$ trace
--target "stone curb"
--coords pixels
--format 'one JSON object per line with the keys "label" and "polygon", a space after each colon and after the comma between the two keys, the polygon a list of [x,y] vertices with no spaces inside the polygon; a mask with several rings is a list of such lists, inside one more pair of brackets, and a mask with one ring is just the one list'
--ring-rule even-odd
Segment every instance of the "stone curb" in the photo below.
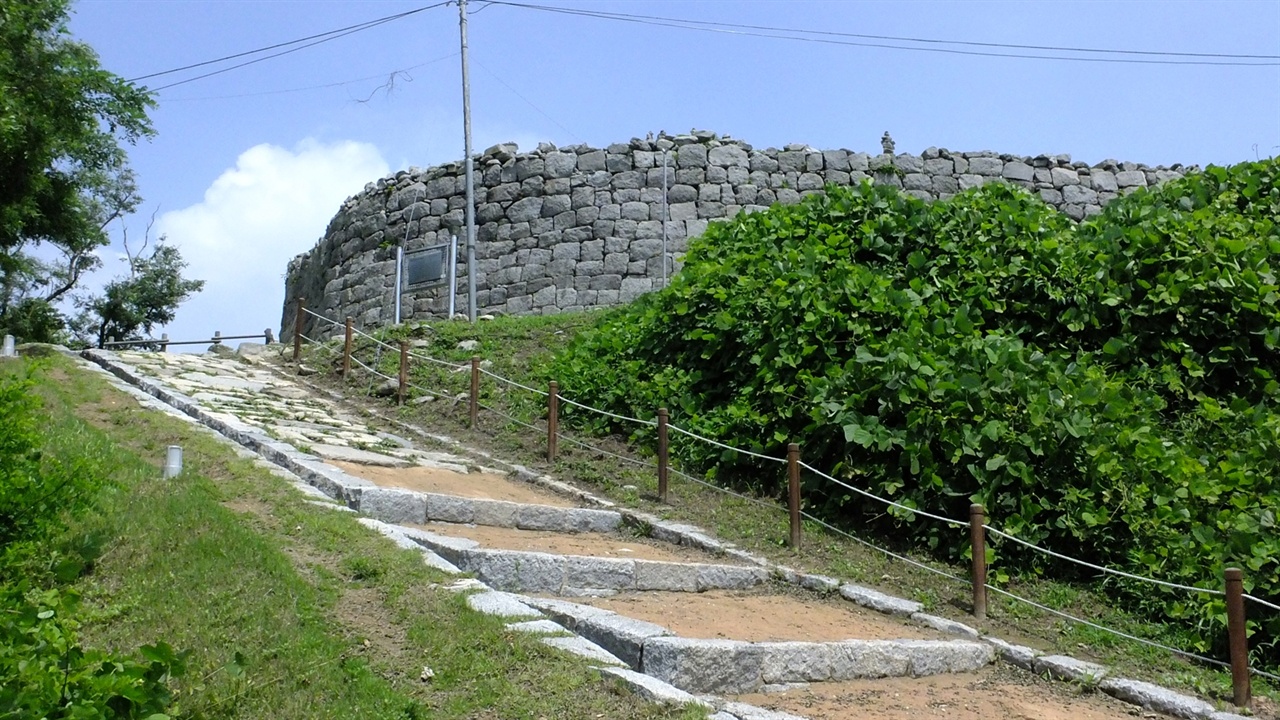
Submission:
{"label": "stone curb", "polygon": [[611,533],[622,524],[622,515],[614,511],[585,508],[568,508],[545,505],[518,503],[480,498],[469,498],[397,488],[363,486],[357,491],[348,491],[355,508],[365,514],[385,522],[401,524],[421,524],[434,521],[567,533]]}
{"label": "stone curb", "polygon": [[767,573],[761,568],[694,563],[680,563],[633,559],[600,558],[591,556],[563,555],[537,552],[480,548],[474,541],[419,531],[407,535],[463,570],[474,573],[487,584],[503,591],[542,593],[569,597],[611,595],[619,592],[656,590],[697,592],[714,589],[745,589],[767,581]]}
{"label": "stone curb", "polygon": [[965,641],[896,640],[877,641],[855,640],[822,643],[806,642],[750,642],[727,640],[705,640],[674,637],[653,637],[645,641],[642,656],[642,671],[691,692],[735,694],[757,692],[764,685],[850,680],[863,678],[914,677],[979,670],[995,660],[995,651],[987,644]]}

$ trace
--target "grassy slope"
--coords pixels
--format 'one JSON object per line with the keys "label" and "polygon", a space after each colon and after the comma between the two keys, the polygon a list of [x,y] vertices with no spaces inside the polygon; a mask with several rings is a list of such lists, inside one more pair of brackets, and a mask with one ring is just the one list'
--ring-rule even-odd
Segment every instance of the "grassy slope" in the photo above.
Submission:
{"label": "grassy slope", "polygon": [[[569,481],[576,481],[617,501],[669,518],[693,522],[713,530],[718,536],[795,568],[837,576],[922,602],[929,611],[979,627],[1001,637],[1051,651],[1104,662],[1125,674],[1192,691],[1207,697],[1230,698],[1230,674],[1183,661],[1169,653],[1078,624],[991,593],[987,621],[978,623],[969,613],[971,593],[967,580],[957,582],[890,558],[858,542],[806,522],[804,550],[796,554],[785,546],[789,531],[785,506],[773,510],[672,477],[670,505],[657,504],[655,472],[561,441],[556,463],[545,462],[545,435],[482,411],[478,430],[467,430],[467,403],[439,400],[409,405],[396,411],[398,418],[454,437]],[[475,325],[444,321],[391,328],[385,338],[416,340],[415,352],[456,363],[465,363],[474,354],[491,361],[490,370],[542,390],[544,370],[551,356],[592,320],[584,314],[541,317],[505,317]],[[1045,577],[1009,577],[1006,589],[1045,605],[1134,635],[1175,646],[1187,646],[1192,640],[1192,629],[1152,624],[1144,618],[1116,609],[1098,584],[1068,584]],[[421,360],[411,361],[411,397],[429,394],[445,399],[468,391],[469,375]],[[481,385],[482,402],[536,426],[542,417],[542,399],[485,377]],[[651,462],[653,449],[629,444],[626,438],[578,438],[611,452]],[[924,565],[967,579],[968,568],[944,566],[885,537],[866,537],[866,541],[901,552]],[[308,362],[320,367],[339,368],[342,359],[340,339],[307,349]],[[357,399],[377,382],[358,369],[346,384],[332,376],[319,379]],[[394,377],[399,357],[383,350],[379,370]],[[375,360],[375,348],[368,340],[357,344],[357,356],[368,365]],[[1259,680],[1254,683],[1255,695],[1275,699],[1276,690]],[[458,349],[458,342],[473,339],[480,343],[477,350]],[[361,398],[369,407],[387,409],[387,401]]]}
{"label": "grassy slope", "polygon": [[[69,457],[88,451],[110,468],[115,489],[105,492],[94,511],[71,521],[61,543],[101,547],[93,572],[78,583],[97,613],[86,629],[88,643],[128,649],[160,638],[191,654],[189,674],[179,682],[181,709],[191,717],[360,718],[650,718],[703,717],[701,710],[651,707],[603,679],[581,662],[545,647],[532,638],[506,630],[502,621],[468,610],[460,596],[437,587],[446,577],[423,566],[415,553],[399,550],[345,514],[310,506],[284,481],[239,456],[227,445],[179,420],[139,408],[133,400],[57,357],[40,387],[49,421],[48,452]],[[174,481],[159,482],[158,465],[168,444],[184,445],[186,473]],[[420,679],[425,666],[435,671],[429,683]]]}

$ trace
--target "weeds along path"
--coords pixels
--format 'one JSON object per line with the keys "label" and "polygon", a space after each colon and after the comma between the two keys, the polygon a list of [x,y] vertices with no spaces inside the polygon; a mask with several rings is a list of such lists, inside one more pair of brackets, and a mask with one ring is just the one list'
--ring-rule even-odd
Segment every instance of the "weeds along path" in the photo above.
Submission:
{"label": "weeds along path", "polygon": [[[923,612],[922,605],[827,577],[788,570],[717,539],[700,529],[623,507],[571,486],[454,445],[428,449],[384,430],[374,415],[363,417],[289,377],[266,350],[245,348],[237,356],[87,352],[92,361],[278,466],[313,507],[343,519],[349,512],[436,571],[475,578],[455,578],[449,585],[472,609],[500,618],[507,633],[584,658],[596,672],[643,698],[720,720],[809,717],[818,720],[845,718],[1132,718],[1137,705],[1182,717],[1228,720],[1214,705],[1142,682],[1110,677],[1105,667],[984,637],[973,628]],[[361,610],[378,604],[377,592],[345,595],[343,608],[370,638],[386,623],[373,651],[402,659],[434,648],[404,628],[404,608],[384,617]],[[344,556],[340,542],[325,548],[335,559],[325,572],[343,572],[359,581],[385,577],[387,570]]]}

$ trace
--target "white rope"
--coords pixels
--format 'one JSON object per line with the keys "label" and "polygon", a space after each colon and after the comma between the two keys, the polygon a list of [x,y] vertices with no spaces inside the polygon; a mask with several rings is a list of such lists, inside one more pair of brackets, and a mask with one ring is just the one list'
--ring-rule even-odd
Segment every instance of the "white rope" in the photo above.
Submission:
{"label": "white rope", "polygon": [[399,351],[399,348],[391,345],[354,327],[353,330],[354,334],[367,338],[380,346],[390,350]]}
{"label": "white rope", "polygon": [[571,444],[579,446],[585,449],[621,460],[628,463],[642,467],[656,469],[656,464],[628,457],[599,448],[567,436],[561,433],[557,432],[557,437]]}
{"label": "white rope", "polygon": [[1229,667],[1228,663],[1181,650],[1153,641],[1122,632],[1097,623],[1082,619],[1046,606],[991,585],[987,583],[986,589],[1068,620],[1152,647],[1164,650],[1188,658],[1224,667]]}
{"label": "white rope", "polygon": [[566,404],[588,410],[606,416],[621,420],[644,425],[651,427],[656,427],[656,421],[648,421],[628,416],[617,414],[599,409],[559,396],[559,399]]}
{"label": "white rope", "polygon": [[302,309],[305,313],[309,314],[317,318],[325,321],[333,325],[341,327],[345,327],[345,324],[314,312],[304,306]]}
{"label": "white rope", "polygon": [[430,395],[436,397],[452,397],[449,393],[443,391],[433,390],[423,387],[414,383],[407,383],[407,387],[415,389],[427,395]]}
{"label": "white rope", "polygon": [[1030,549],[1101,572],[1171,588],[1176,589],[1218,596],[1226,595],[1223,591],[1219,590],[1189,586],[1145,577],[1109,568],[1084,561],[1040,547],[984,524],[984,528],[989,532],[999,537],[1007,539]]}
{"label": "white rope", "polygon": [[426,355],[420,354],[410,350],[408,354],[411,357],[424,360],[445,366],[455,370],[462,369],[468,367],[467,365],[457,364],[442,360]]}
{"label": "white rope", "polygon": [[351,360],[370,373],[388,380],[392,380],[398,382],[398,379],[384,374],[366,365],[353,355]]}
{"label": "white rope", "polygon": [[779,463],[785,464],[786,460],[773,457],[738,448],[704,437],[683,429],[673,424],[668,424],[668,429],[676,432],[727,450],[754,457]]}
{"label": "white rope", "polygon": [[508,420],[513,423],[526,427],[540,433],[546,433],[545,428],[541,428],[523,421],[517,419],[503,412],[482,403],[477,402],[477,406]]}
{"label": "white rope", "polygon": [[301,338],[312,346],[318,347],[327,353],[331,359],[337,352],[336,348],[331,348],[327,346],[322,342],[310,338],[304,334],[298,333]]}
{"label": "white rope", "polygon": [[722,487],[680,471],[674,468],[668,467],[670,472],[697,484],[727,495],[759,505],[770,510],[786,510],[775,503],[770,503],[764,500],[735,492],[729,489]]}
{"label": "white rope", "polygon": [[1248,594],[1244,594],[1243,598],[1272,609],[1280,611],[1280,606]]}
{"label": "white rope", "polygon": [[966,585],[971,585],[971,581],[967,579],[930,566],[907,557],[890,551],[857,537],[806,512],[801,511],[801,516],[817,523],[827,529],[852,540],[862,545],[880,552],[892,558],[916,567]]}
{"label": "white rope", "polygon": [[491,377],[499,381],[507,384],[545,397],[549,395],[549,393],[535,388],[524,385],[482,368],[478,370],[483,374]]}
{"label": "white rope", "polygon": [[894,507],[932,519],[959,527],[967,527],[968,523],[959,521],[898,503],[878,496],[850,485],[801,461],[799,465],[826,479],[854,492],[866,497]]}

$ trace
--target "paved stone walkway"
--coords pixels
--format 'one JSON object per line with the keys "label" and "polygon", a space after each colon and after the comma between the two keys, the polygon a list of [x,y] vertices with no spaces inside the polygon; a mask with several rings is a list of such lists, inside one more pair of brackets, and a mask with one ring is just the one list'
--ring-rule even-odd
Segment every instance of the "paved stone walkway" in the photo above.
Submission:
{"label": "paved stone walkway", "polygon": [[[411,441],[382,431],[280,371],[276,347],[245,346],[235,354],[185,354],[87,351],[86,356],[126,382],[277,465],[319,504],[362,514],[361,521],[402,546],[419,552],[426,563],[451,573],[475,575],[453,583],[476,610],[510,618],[512,629],[545,635],[544,643],[590,658],[603,673],[620,678],[641,695],[659,702],[699,702],[711,707],[713,720],[793,720],[798,717],[726,700],[720,696],[785,690],[816,683],[977,671],[999,661],[1075,682],[1097,682],[1104,692],[1141,706],[1187,718],[1235,720],[1241,716],[1219,713],[1211,704],[1145,683],[1109,677],[1106,668],[985,637],[964,624],[927,614],[919,604],[826,577],[799,573],[744,552],[696,528],[628,510],[554,480],[524,472],[522,479],[570,496],[578,507],[516,502],[384,486],[342,470],[331,462],[388,467],[419,467],[464,475],[481,472],[502,474],[516,467],[486,468],[494,459],[419,448]],[[668,628],[567,599],[623,593],[676,592],[753,588],[779,581],[842,597],[862,607],[898,616],[935,632],[943,639],[849,639],[826,642],[757,642],[679,637]],[[429,522],[434,530],[458,523],[562,533],[612,533],[623,527],[647,529],[650,539],[701,549],[726,560],[678,562],[562,554],[482,547],[477,541],[423,528]]]}

